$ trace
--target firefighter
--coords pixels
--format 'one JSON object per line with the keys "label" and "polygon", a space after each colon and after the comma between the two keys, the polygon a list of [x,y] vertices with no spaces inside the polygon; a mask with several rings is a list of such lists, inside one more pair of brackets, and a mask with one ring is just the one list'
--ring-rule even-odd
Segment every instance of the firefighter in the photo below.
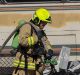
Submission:
{"label": "firefighter", "polygon": [[[41,63],[40,67],[39,65],[41,61],[40,57],[37,56],[42,54],[39,53],[45,52],[43,46],[40,45],[42,45],[40,41],[40,38],[42,38],[42,35],[38,37],[38,36],[33,28],[30,24],[26,24],[25,22],[25,25],[20,28],[19,33],[19,38],[18,36],[19,42],[19,47],[17,51],[15,59],[13,63],[14,67],[14,70],[12,75],[41,75],[45,67],[45,65]],[[46,49],[45,49],[47,53],[47,58],[51,58],[53,55],[53,51],[49,41],[48,40],[47,36],[46,35],[43,30],[43,28],[48,24],[46,23],[51,23],[51,16],[47,9],[42,8],[38,8],[40,9],[37,9],[33,15],[33,18],[29,21],[32,23],[37,27],[35,28],[39,28],[41,31],[45,39],[45,45]],[[36,65],[37,63],[37,67]]]}

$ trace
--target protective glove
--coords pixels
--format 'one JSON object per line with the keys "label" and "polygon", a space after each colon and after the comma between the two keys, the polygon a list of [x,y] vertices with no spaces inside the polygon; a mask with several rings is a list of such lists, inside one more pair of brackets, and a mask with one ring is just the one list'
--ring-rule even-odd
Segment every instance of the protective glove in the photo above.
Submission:
{"label": "protective glove", "polygon": [[48,50],[48,54],[47,52],[45,60],[48,64],[48,62],[53,65],[57,65],[57,60],[55,56],[54,55],[54,54],[53,50],[49,49],[51,50]]}

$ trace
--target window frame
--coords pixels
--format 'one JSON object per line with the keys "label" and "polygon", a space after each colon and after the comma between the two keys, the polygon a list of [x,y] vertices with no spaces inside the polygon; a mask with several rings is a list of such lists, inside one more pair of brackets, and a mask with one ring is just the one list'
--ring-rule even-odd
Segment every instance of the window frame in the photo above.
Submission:
{"label": "window frame", "polygon": [[39,1],[31,2],[33,1],[28,2],[30,1],[24,2],[9,2],[6,0],[1,0],[0,3],[3,4],[11,4],[9,3],[16,4],[33,4],[37,3],[35,4],[39,3],[37,4],[46,3],[80,3],[80,1],[75,1],[77,0],[74,1],[70,0],[66,0],[54,1],[49,1],[51,0],[47,1]]}

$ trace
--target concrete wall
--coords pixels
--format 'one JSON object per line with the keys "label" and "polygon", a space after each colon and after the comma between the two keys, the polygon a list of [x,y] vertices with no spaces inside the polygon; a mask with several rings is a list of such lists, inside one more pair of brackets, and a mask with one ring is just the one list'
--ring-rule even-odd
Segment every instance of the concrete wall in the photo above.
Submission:
{"label": "concrete wall", "polygon": [[[79,41],[80,35],[80,10],[56,10],[52,11],[49,12],[51,12],[52,20],[52,24],[48,24],[44,29],[47,34],[50,41],[52,45],[68,44],[80,44],[80,39]],[[15,28],[18,24],[18,21],[22,19],[26,19],[24,20],[29,21],[31,19],[32,15],[34,12],[35,11],[18,11],[14,12],[0,12],[0,47],[2,44],[6,39],[9,35]],[[10,45],[12,41],[12,38],[7,45],[10,46]]]}

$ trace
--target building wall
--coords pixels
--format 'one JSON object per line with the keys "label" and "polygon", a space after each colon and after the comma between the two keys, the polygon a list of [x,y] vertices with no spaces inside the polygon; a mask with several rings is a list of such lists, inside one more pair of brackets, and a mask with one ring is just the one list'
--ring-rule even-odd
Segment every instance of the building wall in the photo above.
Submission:
{"label": "building wall", "polygon": [[[49,12],[51,12],[52,19],[52,23],[47,25],[44,29],[47,34],[50,41],[52,45],[61,45],[80,44],[80,39],[79,41],[80,35],[80,10],[54,10]],[[23,19],[27,21],[29,21],[32,17],[32,13],[33,15],[34,11],[18,11],[14,12],[14,11],[9,12],[5,11],[7,12],[0,12],[0,47],[9,35],[15,28],[18,24],[19,20]],[[11,45],[12,39],[11,39],[7,45],[8,46],[10,46]]]}

